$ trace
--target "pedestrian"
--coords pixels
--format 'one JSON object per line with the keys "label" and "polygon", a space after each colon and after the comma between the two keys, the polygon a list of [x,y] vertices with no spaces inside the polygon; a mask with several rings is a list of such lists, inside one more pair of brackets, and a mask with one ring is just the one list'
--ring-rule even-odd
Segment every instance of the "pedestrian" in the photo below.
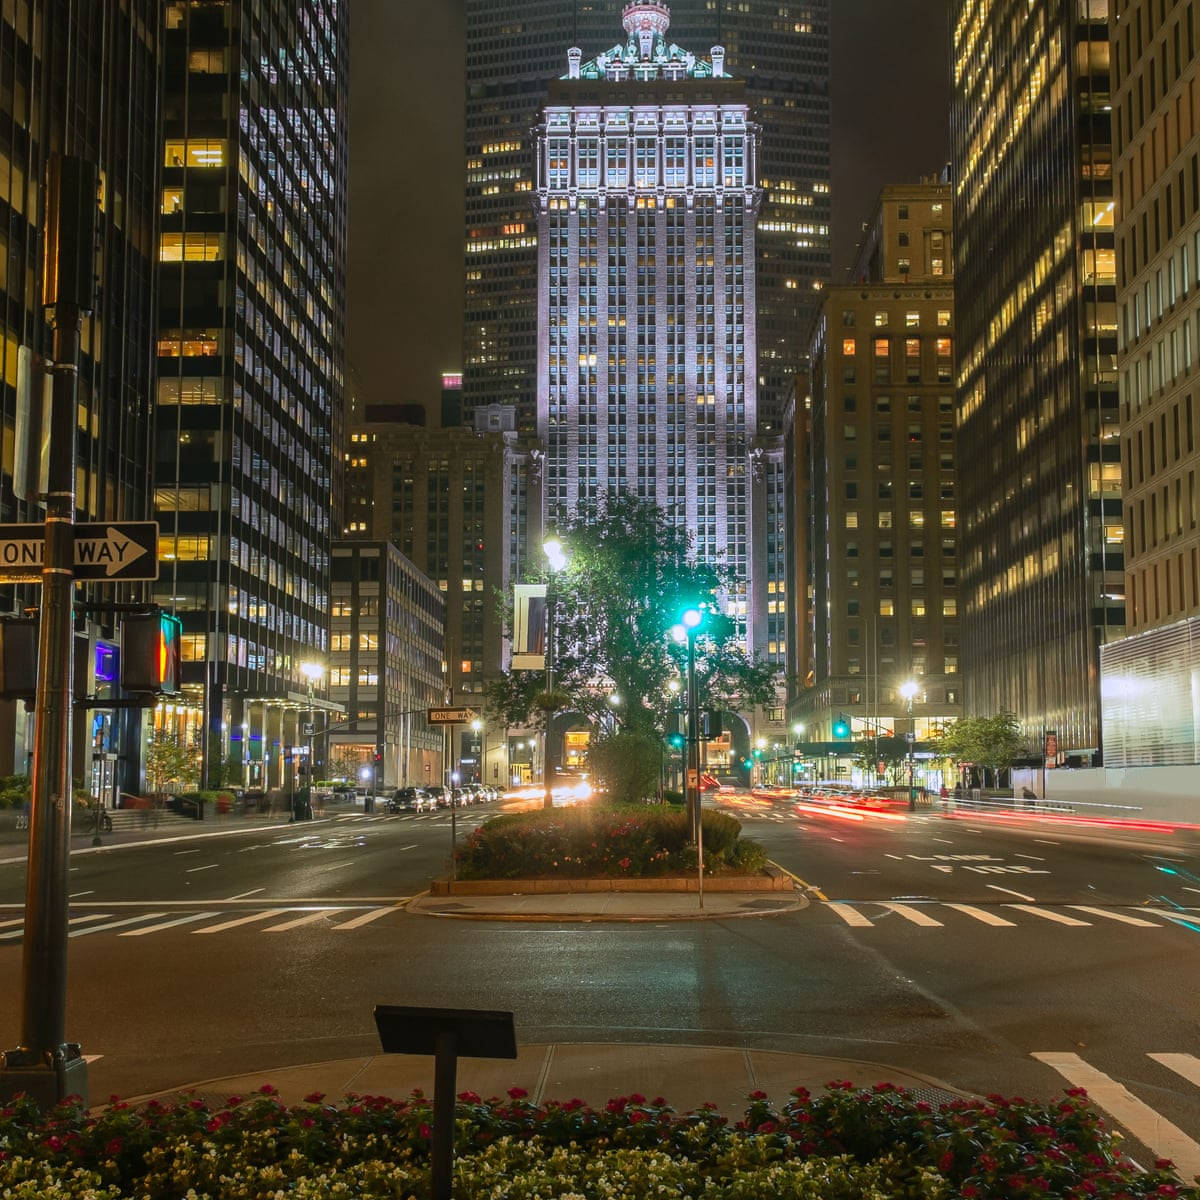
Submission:
{"label": "pedestrian", "polygon": [[949,794],[947,786],[943,784],[940,789],[940,798],[944,803],[948,798]]}

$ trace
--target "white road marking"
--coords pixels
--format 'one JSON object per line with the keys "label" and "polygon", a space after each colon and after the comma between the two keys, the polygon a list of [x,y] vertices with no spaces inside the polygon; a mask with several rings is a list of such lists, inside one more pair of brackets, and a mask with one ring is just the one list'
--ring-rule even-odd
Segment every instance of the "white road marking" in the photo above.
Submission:
{"label": "white road marking", "polygon": [[125,931],[117,936],[141,936],[182,925],[199,920],[214,917],[218,915],[216,911],[208,911],[194,914],[190,914],[134,930]]}
{"label": "white road marking", "polygon": [[194,873],[216,868],[220,865],[215,863],[195,868],[188,869],[185,873]]}
{"label": "white road marking", "polygon": [[196,854],[201,853],[202,847],[173,852],[177,856]]}
{"label": "white road marking", "polygon": [[904,904],[888,902],[882,902],[882,906],[894,912],[898,915],[915,924],[928,927],[933,926],[942,927],[943,923],[931,917],[917,908]]}
{"label": "white road marking", "polygon": [[240,853],[245,853],[266,847],[267,843],[260,843],[243,848],[238,851]]}
{"label": "white road marking", "polygon": [[123,926],[137,923],[144,920],[150,920],[162,917],[167,914],[160,912],[145,913],[100,925],[90,925],[86,928],[69,932],[68,937],[73,938]]}
{"label": "white road marking", "polygon": [[1025,858],[1034,861],[1045,861],[1044,857],[1015,853],[1013,857]]}
{"label": "white road marking", "polygon": [[332,913],[343,911],[339,908],[333,909],[322,909],[274,926],[269,927],[261,932],[270,933],[283,932],[319,921],[324,919]]}
{"label": "white road marking", "polygon": [[1082,921],[1048,909],[1044,909],[1031,904],[1008,904],[1007,907],[1026,912],[1054,922],[1070,926],[1087,926],[1091,923]]}
{"label": "white road marking", "polygon": [[1107,918],[1122,923],[1138,926],[1161,928],[1154,922],[1145,920],[1102,908],[1079,905],[1069,905],[1074,910]]}
{"label": "white road marking", "polygon": [[833,911],[849,925],[856,927],[873,927],[872,921],[845,902],[828,902],[827,907]]}
{"label": "white road marking", "polygon": [[1034,842],[1041,844],[1057,846],[1061,844],[1057,842],[1049,840],[1041,839],[1033,839]]}
{"label": "white road marking", "polygon": [[1200,892],[1200,889],[1183,885],[1183,890],[1187,890],[1193,892]]}
{"label": "white road marking", "polygon": [[986,910],[967,904],[947,902],[945,906],[961,912],[988,925],[999,927],[1015,927],[1015,923],[1001,917]]}
{"label": "white road marking", "polygon": [[266,889],[261,887],[228,898],[230,901],[241,900],[260,893]]}
{"label": "white road marking", "polygon": [[1189,928],[1196,929],[1198,922],[1197,916],[1188,910],[1177,911],[1173,910],[1164,910],[1140,907],[1136,911],[1158,916],[1165,918],[1174,922],[1184,922]]}
{"label": "white road marking", "polygon": [[949,845],[953,845],[954,843],[952,840],[940,838],[931,838],[930,840]]}
{"label": "white road marking", "polygon": [[[97,913],[69,918],[68,924],[72,925],[99,920],[105,919],[112,914],[107,913]],[[12,931],[0,934],[0,939],[7,940],[12,940],[22,936],[23,932],[23,927]],[[24,922],[24,918],[22,918],[21,925],[23,926]]]}
{"label": "white road marking", "polygon": [[399,848],[402,851],[410,849],[417,848],[419,844],[411,844],[409,845],[403,846]]}
{"label": "white road marking", "polygon": [[210,934],[220,932],[260,920],[272,918],[288,911],[284,909],[273,909],[260,912],[214,925],[190,931],[194,934]]}
{"label": "white road marking", "polygon": [[102,1054],[93,1054],[91,1055],[81,1055],[85,1062],[89,1064],[95,1062],[104,1057]]}
{"label": "white road marking", "polygon": [[843,843],[844,839],[829,834],[829,840],[831,840],[839,843]]}
{"label": "white road marking", "polygon": [[94,894],[94,890],[88,890],[69,894],[70,895],[69,899],[73,899],[91,894]]}
{"label": "white road marking", "polygon": [[1075,1086],[1085,1088],[1090,1099],[1123,1126],[1157,1156],[1171,1159],[1182,1179],[1189,1179],[1200,1173],[1200,1145],[1160,1114],[1133,1095],[1126,1087],[1087,1063],[1076,1054],[1057,1052],[1033,1052],[1032,1057],[1051,1067]]}
{"label": "white road marking", "polygon": [[1200,1060],[1191,1054],[1181,1053],[1149,1053],[1147,1056],[1176,1073],[1194,1085],[1200,1086]]}
{"label": "white road marking", "polygon": [[885,856],[898,861],[903,861],[903,856],[897,855],[895,854],[885,853]]}
{"label": "white road marking", "polygon": [[1035,902],[1036,898],[995,884],[986,884],[988,888],[1012,895],[1029,902]]}
{"label": "white road marking", "polygon": [[10,920],[0,922],[0,928],[15,926],[23,926],[26,918],[22,917]]}
{"label": "white road marking", "polygon": [[365,913],[348,921],[338,924],[332,927],[339,930],[346,930],[355,929],[379,919],[389,913],[401,911],[401,905],[382,908]]}

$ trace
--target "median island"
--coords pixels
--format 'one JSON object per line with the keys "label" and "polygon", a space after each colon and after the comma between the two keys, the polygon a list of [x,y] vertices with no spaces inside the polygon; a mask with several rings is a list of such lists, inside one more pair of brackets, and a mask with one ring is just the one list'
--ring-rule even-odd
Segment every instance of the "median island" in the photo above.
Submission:
{"label": "median island", "polygon": [[[449,895],[619,891],[659,892],[694,891],[699,887],[696,847],[688,842],[687,812],[679,806],[595,803],[502,815],[483,824],[461,844],[456,855],[454,879],[433,880],[432,894]],[[792,879],[768,866],[763,847],[741,836],[741,823],[726,814],[707,810],[703,812],[704,889],[730,892],[791,891]]]}

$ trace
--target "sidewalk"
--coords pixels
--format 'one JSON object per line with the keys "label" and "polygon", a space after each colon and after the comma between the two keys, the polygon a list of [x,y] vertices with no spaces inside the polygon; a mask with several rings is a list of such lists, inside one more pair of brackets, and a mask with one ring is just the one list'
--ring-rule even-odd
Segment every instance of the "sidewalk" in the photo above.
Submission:
{"label": "sidewalk", "polygon": [[415,897],[406,908],[413,915],[471,920],[564,922],[613,921],[636,922],[718,920],[772,916],[808,908],[809,901],[802,892],[766,893],[705,892],[702,909],[696,892],[620,892],[434,896],[425,894]]}
{"label": "sidewalk", "polygon": [[[611,1043],[550,1043],[519,1046],[517,1060],[459,1059],[455,1091],[473,1091],[484,1097],[504,1096],[510,1087],[525,1088],[531,1101],[580,1099],[599,1107],[612,1098],[638,1092],[650,1099],[661,1096],[681,1113],[711,1101],[726,1117],[741,1118],[750,1092],[760,1090],[781,1105],[797,1085],[819,1094],[827,1082],[847,1080],[862,1088],[886,1081],[920,1093],[919,1098],[935,1104],[966,1095],[939,1080],[876,1063],[780,1052],[699,1046]],[[268,1083],[277,1088],[281,1102],[295,1104],[317,1091],[334,1103],[349,1093],[404,1098],[416,1088],[433,1095],[433,1058],[378,1053],[372,1056],[300,1065],[205,1081],[155,1094],[161,1098],[192,1091],[221,1104],[230,1096],[245,1096]]]}

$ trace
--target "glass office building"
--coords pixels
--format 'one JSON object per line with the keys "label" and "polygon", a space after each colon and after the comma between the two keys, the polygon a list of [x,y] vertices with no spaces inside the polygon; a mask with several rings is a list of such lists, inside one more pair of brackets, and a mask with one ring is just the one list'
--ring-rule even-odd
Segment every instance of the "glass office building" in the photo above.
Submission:
{"label": "glass office building", "polygon": [[956,358],[964,710],[971,716],[1013,711],[1033,741],[1053,731],[1063,758],[1087,766],[1099,751],[1099,647],[1120,634],[1125,623],[1123,537],[1116,362],[1116,283],[1107,0],[955,0],[952,36],[952,134],[958,343]]}
{"label": "glass office building", "polygon": [[210,780],[221,770],[249,786],[278,786],[289,747],[300,743],[307,688],[301,662],[324,658],[327,649],[335,446],[343,405],[347,170],[347,8],[341,0],[194,0],[165,5],[166,72],[163,114],[155,509],[161,525],[158,601],[183,619],[185,702],[154,716],[200,749]]}

